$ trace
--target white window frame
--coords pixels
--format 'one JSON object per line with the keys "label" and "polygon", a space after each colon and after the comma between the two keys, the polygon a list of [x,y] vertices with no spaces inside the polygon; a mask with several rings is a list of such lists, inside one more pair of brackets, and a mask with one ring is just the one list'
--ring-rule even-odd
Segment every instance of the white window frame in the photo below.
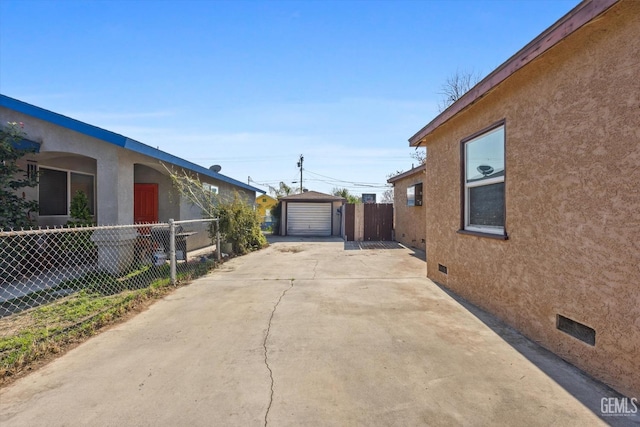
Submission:
{"label": "white window frame", "polygon": [[[463,182],[464,188],[464,230],[481,233],[493,234],[502,236],[506,235],[505,228],[505,223],[501,226],[479,225],[470,224],[470,189],[505,182],[506,170],[506,135],[505,124],[504,120],[495,124],[462,142],[464,157]],[[504,172],[502,176],[470,182],[468,182],[467,172],[468,160],[467,155],[468,151],[467,149],[468,145],[483,138],[501,128],[503,132],[503,144],[505,144],[505,149],[503,152],[503,165],[505,165]],[[506,192],[504,197],[506,198]],[[506,204],[506,200],[503,202]]]}
{"label": "white window frame", "polygon": [[[97,175],[81,171],[47,166],[42,166],[38,165],[38,172],[42,169],[52,170],[61,172],[65,172],[67,176],[66,183],[67,201],[67,205],[66,214],[57,214],[53,215],[39,214],[38,216],[41,218],[51,218],[70,217],[70,207],[73,196],[71,193],[71,173],[89,176],[93,177],[93,208],[94,216],[96,213],[96,176]],[[38,183],[38,202],[40,202],[40,186]]]}
{"label": "white window frame", "polygon": [[215,201],[215,197],[219,194],[219,190],[218,186],[208,183],[204,182],[206,183],[202,183],[202,184],[204,191],[209,193],[210,198],[210,202],[214,202]]}

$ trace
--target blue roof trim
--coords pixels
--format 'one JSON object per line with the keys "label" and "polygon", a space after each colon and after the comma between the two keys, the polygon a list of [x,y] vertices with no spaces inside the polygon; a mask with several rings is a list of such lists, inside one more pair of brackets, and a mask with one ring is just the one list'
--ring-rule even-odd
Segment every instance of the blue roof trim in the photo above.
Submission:
{"label": "blue roof trim", "polygon": [[265,194],[265,191],[218,173],[175,156],[124,136],[77,120],[21,101],[4,95],[0,94],[0,106],[17,111],[36,118],[118,146],[148,156],[198,173],[257,193]]}
{"label": "blue roof trim", "polygon": [[126,137],[86,123],[71,118],[18,100],[4,95],[0,95],[0,106],[8,108],[31,116],[86,135],[123,147],[126,141]]}
{"label": "blue roof trim", "polygon": [[218,173],[163,151],[157,149],[132,139],[127,138],[124,148],[155,158],[163,162],[172,164],[198,173],[215,179],[219,181],[226,182],[253,191],[264,194],[266,193],[264,190],[251,186],[242,182]]}

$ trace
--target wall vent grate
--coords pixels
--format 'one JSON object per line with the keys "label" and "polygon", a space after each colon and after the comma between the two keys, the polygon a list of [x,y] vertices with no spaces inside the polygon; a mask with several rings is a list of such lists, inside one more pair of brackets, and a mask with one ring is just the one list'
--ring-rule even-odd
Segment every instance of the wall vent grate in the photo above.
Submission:
{"label": "wall vent grate", "polygon": [[441,264],[438,264],[438,271],[444,273],[444,274],[448,274],[448,270],[447,267]]}
{"label": "wall vent grate", "polygon": [[595,346],[595,330],[592,328],[573,320],[558,314],[557,317],[557,329],[565,333],[590,345]]}

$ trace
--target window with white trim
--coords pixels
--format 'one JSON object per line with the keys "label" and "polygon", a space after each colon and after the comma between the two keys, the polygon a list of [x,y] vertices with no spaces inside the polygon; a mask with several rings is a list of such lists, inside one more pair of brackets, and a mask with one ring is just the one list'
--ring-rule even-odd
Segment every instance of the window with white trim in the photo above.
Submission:
{"label": "window with white trim", "polygon": [[210,202],[214,202],[219,191],[218,187],[214,185],[207,183],[203,183],[203,188],[205,192],[209,194]]}
{"label": "window with white trim", "polygon": [[70,202],[77,191],[83,191],[88,199],[90,212],[94,215],[94,176],[87,174],[65,170],[54,169],[39,167],[39,215],[44,216],[65,216],[69,215]]}
{"label": "window with white trim", "polygon": [[469,231],[501,235],[505,235],[505,131],[504,120],[489,128],[462,141],[463,147],[464,189],[464,230]]}

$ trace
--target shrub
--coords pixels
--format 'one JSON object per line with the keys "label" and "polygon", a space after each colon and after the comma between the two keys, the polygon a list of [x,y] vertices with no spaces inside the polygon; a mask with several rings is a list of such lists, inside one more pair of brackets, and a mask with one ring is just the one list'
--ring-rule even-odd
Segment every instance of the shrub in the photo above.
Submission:
{"label": "shrub", "polygon": [[94,225],[93,217],[90,211],[89,202],[87,196],[82,190],[78,190],[71,200],[70,209],[70,213],[71,219],[67,223],[68,226],[73,227]]}
{"label": "shrub", "polygon": [[[220,232],[226,242],[232,243],[234,252],[240,254],[245,254],[253,250],[262,248],[268,244],[260,228],[260,218],[257,212],[247,203],[241,199],[237,193],[235,193],[233,199],[227,202],[220,201],[215,208],[220,224]],[[213,227],[209,230],[212,238],[215,234],[215,230]]]}
{"label": "shrub", "polygon": [[280,234],[280,230],[281,214],[282,203],[278,200],[278,202],[272,207],[271,211],[272,219],[273,217],[272,232],[275,236],[276,235]]}

